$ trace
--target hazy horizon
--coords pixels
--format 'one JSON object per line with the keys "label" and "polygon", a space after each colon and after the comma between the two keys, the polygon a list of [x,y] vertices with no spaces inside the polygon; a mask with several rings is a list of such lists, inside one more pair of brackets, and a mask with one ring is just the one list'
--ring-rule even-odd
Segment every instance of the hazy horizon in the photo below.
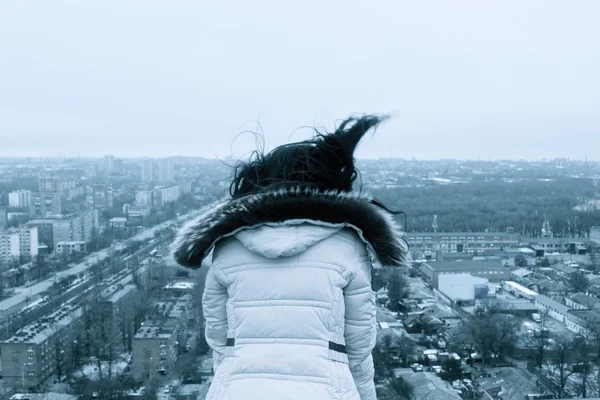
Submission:
{"label": "hazy horizon", "polygon": [[389,0],[372,5],[360,1],[305,2],[294,4],[268,1],[207,4],[186,0],[175,3],[158,0],[86,2],[59,0],[31,5],[11,1],[0,6],[0,36],[10,40],[0,40],[0,157],[41,157],[58,155],[154,157],[175,155],[211,158],[240,157],[255,148],[254,135],[239,132],[256,129],[259,120],[268,148],[311,137],[309,126],[333,128],[335,123],[355,113],[389,113],[393,118],[363,140],[355,156],[360,159],[396,158],[478,160],[534,160],[564,158],[593,161],[597,157],[591,149],[600,147],[600,47],[599,2],[588,0],[568,3],[556,0],[485,2],[472,1],[403,3]]}

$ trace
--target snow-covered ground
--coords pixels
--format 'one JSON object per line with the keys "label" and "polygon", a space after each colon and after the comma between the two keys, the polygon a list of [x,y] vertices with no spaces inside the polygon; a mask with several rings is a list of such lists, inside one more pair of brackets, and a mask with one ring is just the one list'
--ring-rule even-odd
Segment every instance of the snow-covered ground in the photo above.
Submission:
{"label": "snow-covered ground", "polygon": [[[88,363],[82,367],[80,371],[77,371],[74,375],[77,377],[87,376],[86,377],[91,380],[99,380],[99,373],[97,363]],[[122,373],[127,366],[127,362],[122,360],[112,362],[111,368],[112,376],[116,376]],[[102,361],[101,365],[103,378],[108,376],[108,362]]]}

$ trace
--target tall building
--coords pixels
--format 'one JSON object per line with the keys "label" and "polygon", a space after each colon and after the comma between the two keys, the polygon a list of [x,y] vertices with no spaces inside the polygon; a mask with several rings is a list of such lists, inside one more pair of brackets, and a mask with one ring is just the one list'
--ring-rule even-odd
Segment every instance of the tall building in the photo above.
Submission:
{"label": "tall building", "polygon": [[20,238],[18,232],[10,231],[2,231],[0,234],[0,265],[5,265],[9,264],[14,261],[19,259],[20,253]]}
{"label": "tall building", "polygon": [[9,207],[22,208],[29,208],[31,205],[31,191],[27,190],[20,190],[14,191],[9,193],[8,197],[9,201]]}
{"label": "tall building", "polygon": [[39,187],[39,192],[62,192],[62,183],[61,178],[57,177],[41,177],[38,179]]}
{"label": "tall building", "polygon": [[113,192],[112,185],[108,184],[95,184],[92,188],[93,209],[104,210],[113,207]]}
{"label": "tall building", "polygon": [[20,256],[26,257],[27,259],[31,259],[37,256],[38,252],[38,231],[37,227],[32,226],[30,227],[22,227],[14,230],[19,234],[19,238]]}
{"label": "tall building", "polygon": [[115,159],[113,155],[105,155],[104,158],[104,167],[107,171],[111,171],[115,169]]}
{"label": "tall building", "polygon": [[154,181],[154,163],[152,159],[145,158],[142,162],[142,183],[150,183]]}
{"label": "tall building", "polygon": [[172,182],[174,179],[174,171],[173,162],[171,158],[164,158],[159,161],[158,176],[158,182],[163,183]]}
{"label": "tall building", "polygon": [[33,192],[31,198],[30,214],[35,218],[45,218],[49,216],[61,214],[62,211],[61,192]]}

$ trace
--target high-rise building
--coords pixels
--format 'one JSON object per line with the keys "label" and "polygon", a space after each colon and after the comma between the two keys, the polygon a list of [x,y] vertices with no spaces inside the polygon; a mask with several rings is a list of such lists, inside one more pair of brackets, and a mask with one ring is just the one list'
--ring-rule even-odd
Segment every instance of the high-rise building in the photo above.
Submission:
{"label": "high-rise building", "polygon": [[19,234],[19,240],[20,256],[30,259],[34,258],[38,253],[38,231],[37,227],[32,226],[30,227],[22,227],[14,230]]}
{"label": "high-rise building", "polygon": [[31,205],[31,191],[27,190],[20,190],[14,191],[9,193],[8,197],[9,201],[9,207],[22,208],[29,208]]}
{"label": "high-rise building", "polygon": [[104,158],[104,167],[107,171],[111,171],[115,169],[115,159],[113,155],[105,155]]}
{"label": "high-rise building", "polygon": [[30,214],[36,218],[45,218],[49,216],[61,214],[62,210],[61,197],[61,193],[48,191],[49,192],[33,192],[31,198]]}
{"label": "high-rise building", "polygon": [[172,182],[174,179],[174,170],[173,163],[171,158],[164,158],[159,161],[158,176],[158,181],[161,183]]}
{"label": "high-rise building", "polygon": [[154,163],[152,159],[145,158],[142,162],[142,183],[150,183],[154,181]]}
{"label": "high-rise building", "polygon": [[107,209],[113,206],[113,192],[112,185],[108,184],[95,184],[92,188],[93,209],[103,210]]}
{"label": "high-rise building", "polygon": [[39,192],[62,192],[62,183],[61,178],[57,177],[40,177],[38,181],[39,183]]}

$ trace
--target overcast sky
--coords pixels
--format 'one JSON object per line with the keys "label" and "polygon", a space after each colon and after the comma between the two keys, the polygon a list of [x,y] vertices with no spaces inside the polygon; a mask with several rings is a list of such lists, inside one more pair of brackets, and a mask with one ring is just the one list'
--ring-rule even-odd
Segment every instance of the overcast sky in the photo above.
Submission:
{"label": "overcast sky", "polygon": [[0,5],[0,155],[73,155],[160,156],[165,155],[240,156],[254,147],[253,135],[235,136],[246,129],[255,130],[259,120],[269,147],[310,137],[311,131],[299,127],[310,125],[329,126],[352,113],[390,113],[394,117],[360,145],[357,157],[450,158],[470,159],[562,157],[600,159],[600,1],[529,0],[467,1],[327,1],[321,0],[285,1],[119,0],[4,1]]}

